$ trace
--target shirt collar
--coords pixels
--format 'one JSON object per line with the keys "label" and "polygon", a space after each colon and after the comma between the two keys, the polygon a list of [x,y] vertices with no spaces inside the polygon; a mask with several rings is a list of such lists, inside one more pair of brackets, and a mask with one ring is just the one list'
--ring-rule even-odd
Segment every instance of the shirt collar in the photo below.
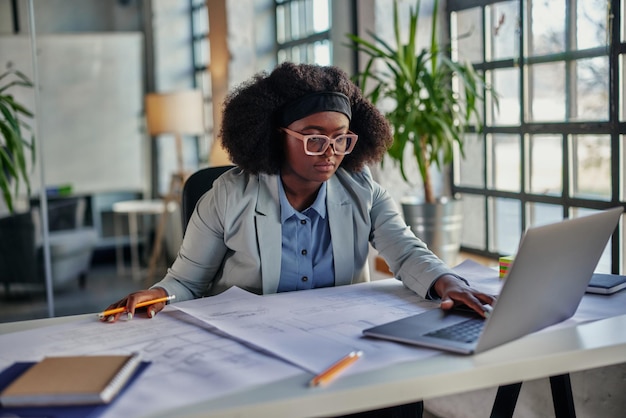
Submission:
{"label": "shirt collar", "polygon": [[[295,215],[301,218],[302,214],[294,209],[289,202],[285,193],[280,176],[278,176],[278,182],[279,196],[281,215],[281,223],[284,222],[291,217]],[[305,212],[310,209],[314,210],[322,218],[326,218],[327,208],[326,203],[327,187],[327,183],[323,182],[316,198],[313,204],[303,212]]]}

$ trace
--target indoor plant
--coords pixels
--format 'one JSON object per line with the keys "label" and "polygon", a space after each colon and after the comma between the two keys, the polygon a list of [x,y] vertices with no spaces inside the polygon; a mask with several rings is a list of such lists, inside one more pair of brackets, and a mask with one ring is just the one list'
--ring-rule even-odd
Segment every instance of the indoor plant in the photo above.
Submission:
{"label": "indoor plant", "polygon": [[33,87],[32,82],[22,73],[14,69],[10,69],[0,75],[0,188],[5,203],[10,212],[14,212],[14,199],[18,196],[20,183],[24,183],[28,193],[30,189],[30,185],[27,161],[27,154],[30,153],[31,161],[35,161],[35,143],[30,126],[26,121],[27,118],[33,118],[33,114],[14,98],[9,91],[12,87]]}
{"label": "indoor plant", "polygon": [[[440,170],[452,161],[457,146],[462,157],[465,134],[473,121],[477,130],[481,129],[479,110],[484,97],[485,85],[482,78],[469,63],[454,62],[449,56],[449,47],[438,42],[437,31],[439,0],[434,0],[429,47],[417,51],[417,41],[420,0],[410,9],[407,41],[403,41],[398,2],[394,0],[393,10],[395,46],[387,42],[374,33],[368,32],[374,43],[353,34],[347,34],[354,48],[368,56],[368,60],[362,72],[356,75],[355,79],[367,97],[376,105],[385,99],[392,109],[384,112],[392,127],[394,140],[387,153],[398,166],[403,179],[410,183],[405,170],[405,158],[409,155],[415,160],[422,179],[424,198],[424,204],[419,206],[414,203],[403,205],[405,217],[415,232],[433,248],[435,238],[426,239],[424,230],[431,227],[418,226],[411,223],[411,218],[423,219],[427,214],[444,215],[450,212],[441,206],[445,204],[456,206],[453,212],[459,213],[449,220],[458,224],[460,230],[460,205],[452,199],[442,199],[434,193],[430,167],[434,165]],[[439,225],[441,220],[427,220],[432,225]],[[380,70],[376,65],[379,61],[382,65]]]}

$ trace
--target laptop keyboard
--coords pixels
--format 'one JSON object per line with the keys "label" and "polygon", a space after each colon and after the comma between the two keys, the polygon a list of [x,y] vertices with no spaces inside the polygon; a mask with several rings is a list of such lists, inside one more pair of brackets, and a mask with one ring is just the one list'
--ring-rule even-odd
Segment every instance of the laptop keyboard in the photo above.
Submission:
{"label": "laptop keyboard", "polygon": [[466,343],[472,343],[477,340],[485,323],[485,320],[480,318],[476,318],[474,319],[469,319],[465,321],[427,333],[426,336],[443,339],[456,341]]}

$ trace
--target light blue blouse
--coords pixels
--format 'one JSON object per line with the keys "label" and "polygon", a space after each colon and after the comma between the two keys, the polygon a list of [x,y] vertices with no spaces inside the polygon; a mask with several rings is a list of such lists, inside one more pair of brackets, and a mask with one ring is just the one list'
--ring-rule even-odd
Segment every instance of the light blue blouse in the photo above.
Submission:
{"label": "light blue blouse", "polygon": [[334,286],[333,251],[327,214],[326,197],[326,183],[323,183],[313,204],[302,212],[295,210],[288,201],[279,175],[278,183],[280,206],[280,216],[282,227],[282,250],[280,279],[277,291],[281,292]]}

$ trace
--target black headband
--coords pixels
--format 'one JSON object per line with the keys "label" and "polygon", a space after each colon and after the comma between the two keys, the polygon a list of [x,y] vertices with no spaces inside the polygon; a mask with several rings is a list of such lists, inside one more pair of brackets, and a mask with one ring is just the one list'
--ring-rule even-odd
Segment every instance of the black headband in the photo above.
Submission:
{"label": "black headband", "polygon": [[351,120],[351,108],[349,98],[344,94],[337,92],[327,92],[317,92],[305,95],[294,101],[283,106],[278,116],[278,122],[280,127],[286,127],[295,121],[315,113],[326,111],[333,111],[345,114]]}

